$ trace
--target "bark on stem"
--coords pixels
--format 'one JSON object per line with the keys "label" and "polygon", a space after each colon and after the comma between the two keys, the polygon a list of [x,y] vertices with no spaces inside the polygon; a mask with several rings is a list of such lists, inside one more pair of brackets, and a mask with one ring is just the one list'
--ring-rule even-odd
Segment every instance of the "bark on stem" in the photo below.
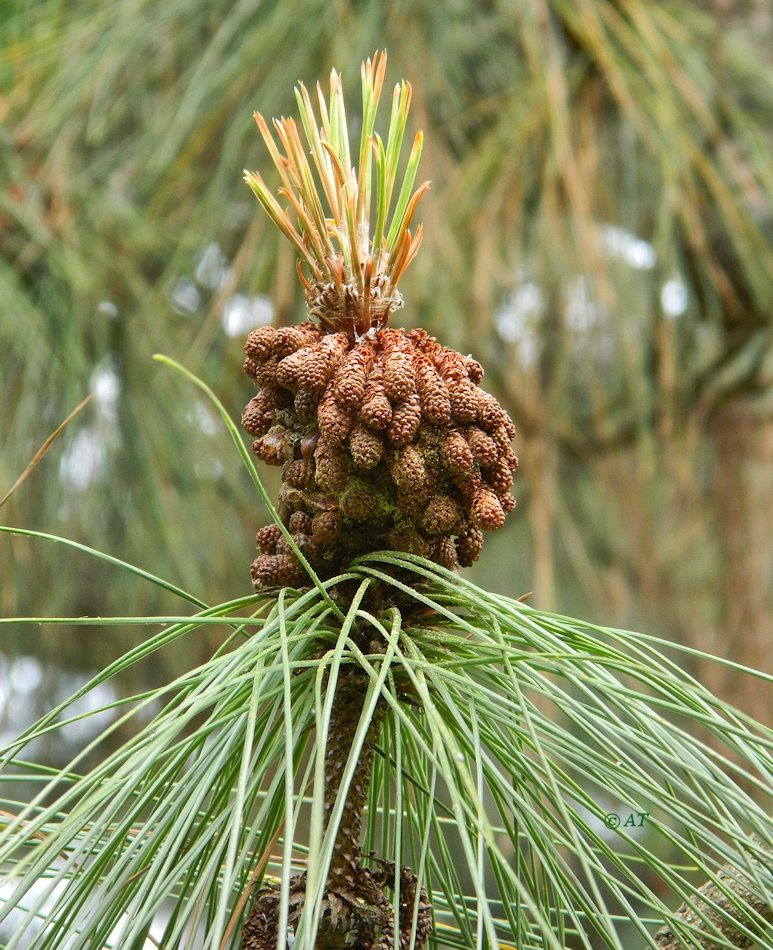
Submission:
{"label": "bark on stem", "polygon": [[[377,738],[386,710],[384,704],[379,704],[374,712],[345,801],[344,808],[336,838],[328,880],[328,888],[340,893],[354,888],[360,863],[363,814],[367,799]],[[366,686],[362,676],[354,672],[341,669],[331,713],[325,763],[325,816],[328,823],[337,798],[365,700]]]}
{"label": "bark on stem", "polygon": [[[393,863],[373,858],[370,866],[363,866],[361,841],[364,811],[367,801],[377,739],[387,708],[384,702],[377,704],[367,730],[346,795],[320,910],[320,922],[314,950],[342,950],[347,947],[362,950],[420,950],[426,943],[432,928],[432,909],[424,889],[419,887],[416,875],[408,868],[399,868],[400,902],[396,912],[386,892],[393,890],[397,870]],[[340,670],[332,706],[326,745],[324,809],[327,825],[341,793],[342,781],[366,699],[368,679],[360,670],[345,667]],[[256,897],[243,931],[242,950],[275,950],[286,942],[277,934],[282,885],[265,881]],[[304,872],[288,881],[288,935],[294,935],[306,900],[306,876]]]}
{"label": "bark on stem", "polygon": [[[739,948],[749,948],[770,938],[769,926],[773,921],[773,906],[750,888],[748,879],[731,865],[725,865],[718,871],[718,877],[722,882],[724,890],[712,881],[707,881],[696,893],[707,900],[697,899],[693,905],[682,903],[675,915],[683,925],[705,932],[704,918],[712,924],[732,946]],[[688,947],[712,948],[717,944],[712,940],[694,937],[686,944],[666,925],[655,936],[656,946],[662,950],[684,950]],[[758,935],[756,940],[749,937],[738,929],[740,924]],[[756,925],[750,920],[752,913],[759,916]],[[743,902],[744,908],[739,908],[733,900]],[[761,873],[766,873],[761,866]],[[695,910],[700,910],[701,917]]]}

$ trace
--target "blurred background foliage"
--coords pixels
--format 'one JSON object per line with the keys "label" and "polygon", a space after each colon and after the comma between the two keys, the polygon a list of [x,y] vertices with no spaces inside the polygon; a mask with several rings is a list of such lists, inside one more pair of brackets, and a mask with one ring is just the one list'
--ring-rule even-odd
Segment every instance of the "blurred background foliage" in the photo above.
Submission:
{"label": "blurred background foliage", "polygon": [[[388,83],[405,76],[413,85],[412,126],[424,128],[426,145],[420,175],[433,183],[420,211],[425,245],[403,282],[405,325],[423,327],[485,363],[486,385],[506,403],[519,429],[518,508],[471,573],[477,583],[516,596],[531,590],[534,605],[654,633],[764,669],[770,660],[773,583],[773,359],[771,348],[771,14],[763,0],[511,0],[502,2],[193,0],[6,0],[0,13],[0,496],[10,487],[43,441],[88,392],[95,396],[2,510],[2,522],[68,536],[154,571],[213,603],[247,592],[255,529],[267,519],[221,425],[198,396],[150,359],[158,350],[175,357],[211,384],[236,416],[252,391],[240,369],[242,340],[252,325],[300,321],[304,310],[292,254],[240,179],[243,167],[267,170],[269,163],[250,113],[293,114],[295,81],[313,82],[337,66],[350,93],[358,85],[360,60],[382,46],[389,51]],[[6,616],[124,615],[181,609],[153,587],[78,553],[34,539],[0,539],[0,612]],[[97,666],[120,648],[77,630],[41,627],[39,638],[6,632],[5,654],[44,655],[70,667]],[[733,673],[697,668],[709,686],[764,721],[769,715],[763,694],[734,695]],[[201,656],[170,659],[185,669],[209,655],[204,641]]]}

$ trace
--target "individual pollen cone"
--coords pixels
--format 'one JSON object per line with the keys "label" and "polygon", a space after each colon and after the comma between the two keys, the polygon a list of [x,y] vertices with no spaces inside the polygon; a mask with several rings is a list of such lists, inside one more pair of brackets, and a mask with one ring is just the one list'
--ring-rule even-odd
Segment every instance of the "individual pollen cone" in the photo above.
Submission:
{"label": "individual pollen cone", "polygon": [[[374,131],[386,60],[377,57],[363,65],[363,116],[359,151],[344,146],[346,127],[331,135],[330,116],[345,116],[341,78],[333,73],[329,104],[320,91],[320,122],[304,86],[296,90],[302,121],[274,120],[272,128],[260,115],[255,118],[281,177],[280,204],[257,173],[246,173],[246,180],[275,224],[295,246],[310,319],[296,327],[260,327],[247,336],[244,369],[260,389],[244,410],[243,425],[254,438],[253,450],[265,463],[283,467],[278,514],[318,577],[329,578],[345,571],[353,557],[387,548],[425,556],[450,569],[471,564],[481,553],[484,531],[499,529],[515,503],[510,491],[517,460],[509,444],[516,430],[496,398],[480,388],[484,370],[478,360],[443,346],[421,328],[408,331],[388,325],[391,315],[403,305],[397,286],[421,244],[421,227],[410,233],[416,208],[429,183],[412,190],[424,139],[418,133],[406,162],[398,161],[412,93],[407,82],[396,87],[388,141],[383,146]],[[268,532],[260,535],[252,574],[256,587],[308,583],[287,539]],[[396,181],[397,169],[405,167],[405,181]],[[353,154],[361,156],[359,169],[350,162]]]}
{"label": "individual pollen cone", "polygon": [[329,445],[326,440],[319,438],[313,459],[315,466],[315,478],[318,486],[324,491],[339,495],[344,491],[348,481],[348,465],[345,452],[341,449]]}
{"label": "individual pollen cone", "polygon": [[355,466],[361,469],[373,469],[380,461],[383,456],[384,444],[382,439],[378,433],[369,429],[360,422],[350,436],[349,443],[350,452]]}
{"label": "individual pollen cone", "polygon": [[458,430],[451,430],[444,440],[441,452],[441,458],[449,472],[455,475],[464,474],[472,471],[475,462],[472,450],[463,436]]}
{"label": "individual pollen cone", "polygon": [[300,564],[293,554],[286,553],[280,554],[268,554],[262,555],[253,562],[252,577],[256,588],[263,588],[294,586],[303,581],[303,571]]}
{"label": "individual pollen cone", "polygon": [[459,562],[455,543],[451,537],[442,537],[435,543],[432,553],[432,559],[442,566],[450,570],[456,570],[459,566]]}
{"label": "individual pollen cone", "polygon": [[380,513],[382,509],[382,499],[378,492],[366,484],[359,481],[349,487],[342,499],[342,511],[349,521],[361,523],[371,523],[379,520]]}
{"label": "individual pollen cone", "polygon": [[407,445],[412,442],[417,432],[422,420],[420,400],[414,395],[409,398],[394,405],[391,420],[387,428],[388,439],[395,445]]}
{"label": "individual pollen cone", "polygon": [[393,408],[386,394],[384,383],[384,371],[383,362],[379,361],[368,375],[361,408],[359,414],[360,420],[371,429],[378,431],[386,429],[391,421],[393,413]]}
{"label": "individual pollen cone", "polygon": [[312,520],[312,541],[316,544],[321,546],[333,544],[340,535],[343,524],[343,520],[339,511],[329,511],[321,512],[314,516]]}
{"label": "individual pollen cone", "polygon": [[427,505],[423,515],[422,524],[426,532],[431,535],[447,534],[453,531],[460,519],[460,508],[456,501],[449,495],[435,495]]}
{"label": "individual pollen cone", "polygon": [[277,542],[282,537],[282,533],[278,525],[272,523],[263,527],[257,532],[256,539],[256,543],[259,550],[264,553],[275,553]]}
{"label": "individual pollen cone", "polygon": [[474,426],[470,426],[467,432],[467,439],[474,457],[482,468],[495,465],[499,458],[499,452],[496,442],[481,429]]}
{"label": "individual pollen cone", "polygon": [[300,458],[290,462],[286,466],[283,472],[283,480],[288,484],[299,489],[310,489],[314,487],[316,471],[313,460]]}
{"label": "individual pollen cone", "polygon": [[350,411],[354,410],[363,402],[369,373],[373,363],[374,355],[373,349],[360,347],[351,350],[343,362],[334,387],[334,393],[336,401],[341,408]]}
{"label": "individual pollen cone", "polygon": [[390,471],[393,481],[398,488],[416,491],[426,482],[426,467],[424,459],[420,450],[413,446],[408,446],[394,453],[390,467]]}
{"label": "individual pollen cone", "polygon": [[471,512],[475,523],[487,530],[496,530],[504,524],[504,512],[497,496],[491,489],[481,488],[475,495],[471,507]]}
{"label": "individual pollen cone", "polygon": [[336,401],[334,392],[329,388],[323,395],[319,405],[317,416],[319,429],[329,445],[340,446],[347,438],[356,424],[355,414],[350,410],[342,409]]}
{"label": "individual pollen cone", "polygon": [[288,526],[291,533],[297,533],[310,535],[313,529],[313,520],[311,516],[302,512],[296,512],[289,517]]}
{"label": "individual pollen cone", "polygon": [[258,436],[263,435],[270,429],[275,411],[288,405],[287,393],[275,386],[271,385],[263,388],[248,404],[245,408],[242,415],[242,423],[244,427],[250,434]]}
{"label": "individual pollen cone", "polygon": [[447,386],[429,361],[423,360],[417,368],[417,378],[422,416],[429,423],[440,425],[445,425],[449,422],[451,415],[451,401]]}
{"label": "individual pollen cone", "polygon": [[414,362],[409,353],[396,351],[386,355],[384,362],[384,393],[393,404],[403,402],[414,394],[416,386],[415,381],[416,375]]}
{"label": "individual pollen cone", "polygon": [[477,560],[482,549],[484,539],[482,531],[477,527],[469,525],[460,533],[456,541],[456,548],[459,565],[463,567],[469,566]]}
{"label": "individual pollen cone", "polygon": [[451,404],[451,413],[454,419],[460,423],[472,423],[476,421],[478,410],[478,403],[475,385],[466,378],[452,383],[450,390]]}

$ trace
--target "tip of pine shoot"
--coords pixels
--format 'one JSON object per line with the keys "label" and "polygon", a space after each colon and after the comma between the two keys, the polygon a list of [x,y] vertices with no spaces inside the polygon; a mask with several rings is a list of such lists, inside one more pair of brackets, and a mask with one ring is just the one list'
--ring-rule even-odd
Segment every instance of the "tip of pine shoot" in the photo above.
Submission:
{"label": "tip of pine shoot", "polygon": [[318,107],[314,106],[303,82],[294,88],[305,145],[293,118],[272,119],[273,131],[260,113],[252,113],[280,177],[277,193],[290,204],[283,209],[258,173],[244,170],[244,179],[274,223],[295,246],[299,254],[298,269],[311,313],[332,329],[352,328],[358,333],[385,323],[391,311],[402,305],[397,285],[421,244],[421,227],[411,236],[410,226],[420,199],[429,188],[429,181],[413,190],[423,143],[422,131],[415,134],[401,182],[398,173],[411,100],[411,84],[402,80],[394,86],[386,143],[374,130],[387,62],[386,51],[377,52],[361,64],[362,102],[362,125],[357,150],[349,139],[342,79],[336,69],[331,70],[328,98],[317,83]]}

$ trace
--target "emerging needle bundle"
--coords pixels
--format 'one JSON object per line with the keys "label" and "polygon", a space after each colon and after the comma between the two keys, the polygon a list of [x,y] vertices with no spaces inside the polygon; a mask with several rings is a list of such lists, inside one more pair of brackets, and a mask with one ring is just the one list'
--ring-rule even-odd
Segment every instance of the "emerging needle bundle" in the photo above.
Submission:
{"label": "emerging needle bundle", "polygon": [[[243,411],[243,426],[255,438],[254,453],[268,464],[284,466],[279,513],[300,549],[320,578],[335,576],[359,553],[387,549],[422,555],[450,569],[474,563],[483,547],[483,531],[498,529],[515,503],[510,491],[518,461],[510,446],[516,430],[497,400],[478,386],[484,371],[476,360],[445,347],[422,330],[407,331],[387,326],[390,314],[403,305],[397,284],[421,244],[421,225],[413,236],[409,227],[428,181],[411,194],[422,147],[421,132],[416,135],[394,209],[390,211],[411,96],[409,83],[396,85],[386,146],[373,128],[383,83],[386,56],[362,64],[363,120],[358,169],[351,165],[341,80],[333,70],[329,104],[318,87],[320,125],[303,84],[295,91],[312,162],[307,157],[293,119],[273,120],[284,153],[280,152],[263,117],[255,117],[283,183],[279,191],[293,210],[283,210],[256,172],[244,176],[268,213],[299,251],[298,269],[312,320],[295,327],[262,327],[248,335],[245,370],[261,387]],[[303,584],[305,572],[281,531],[271,526],[257,533],[259,555],[251,568],[256,588]]]}

